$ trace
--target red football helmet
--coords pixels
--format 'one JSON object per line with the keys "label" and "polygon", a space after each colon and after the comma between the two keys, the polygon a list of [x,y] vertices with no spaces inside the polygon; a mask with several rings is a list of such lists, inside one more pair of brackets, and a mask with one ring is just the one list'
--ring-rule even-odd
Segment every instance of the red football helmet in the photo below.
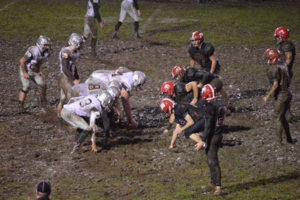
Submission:
{"label": "red football helmet", "polygon": [[207,84],[203,86],[202,89],[202,99],[208,101],[210,101],[216,98],[215,95],[215,89],[212,85],[208,84]]}
{"label": "red football helmet", "polygon": [[193,46],[197,46],[204,41],[204,35],[202,31],[197,31],[193,32],[191,37],[190,40],[191,41]]}
{"label": "red football helmet", "polygon": [[277,63],[280,57],[280,53],[279,50],[272,48],[268,48],[264,53],[264,54],[268,59],[268,61],[267,61],[269,65],[272,65]]}
{"label": "red football helmet", "polygon": [[171,98],[174,94],[174,82],[172,81],[165,81],[161,86],[161,92],[162,94],[167,93]]}
{"label": "red football helmet", "polygon": [[289,37],[289,34],[290,30],[285,27],[279,27],[275,29],[274,34],[275,39],[277,39],[280,41],[278,42],[287,41]]}
{"label": "red football helmet", "polygon": [[175,102],[172,100],[168,98],[165,98],[161,100],[160,105],[161,110],[167,113],[167,114],[171,114],[172,112],[173,107],[174,109]]}
{"label": "red football helmet", "polygon": [[177,65],[173,67],[172,72],[172,77],[175,78],[178,76],[181,78],[183,78],[185,74],[185,67],[182,65]]}

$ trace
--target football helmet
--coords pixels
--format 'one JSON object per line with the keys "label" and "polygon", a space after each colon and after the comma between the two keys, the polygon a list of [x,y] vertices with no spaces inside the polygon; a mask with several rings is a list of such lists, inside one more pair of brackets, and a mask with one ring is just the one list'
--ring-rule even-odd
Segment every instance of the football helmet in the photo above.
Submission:
{"label": "football helmet", "polygon": [[107,91],[113,98],[114,100],[118,98],[120,95],[120,89],[114,86],[112,86],[108,88]]}
{"label": "football helmet", "polygon": [[280,57],[280,53],[279,50],[272,48],[268,48],[264,53],[264,54],[267,58],[268,59],[267,63],[270,65],[276,64],[278,61]]}
{"label": "football helmet", "polygon": [[41,51],[47,50],[46,49],[45,45],[46,46],[50,46],[47,48],[50,48],[51,42],[50,38],[46,37],[47,36],[40,35],[38,39],[37,40],[36,44],[40,50]]}
{"label": "football helmet", "polygon": [[161,100],[160,105],[160,109],[166,113],[169,114],[171,114],[173,109],[175,105],[175,102],[172,100],[168,98],[165,98]]}
{"label": "football helmet", "polygon": [[102,106],[105,110],[110,110],[110,106],[112,105],[113,99],[113,98],[107,90],[101,90],[97,96],[97,98],[100,102]]}
{"label": "football helmet", "polygon": [[289,37],[289,34],[290,30],[285,27],[279,27],[275,29],[274,33],[274,37],[279,43],[283,41],[287,41]]}
{"label": "football helmet", "polygon": [[192,34],[191,39],[190,37],[190,41],[192,45],[193,46],[195,47],[202,43],[204,40],[204,35],[202,31],[194,31]]}
{"label": "football helmet", "polygon": [[208,84],[207,84],[203,86],[202,89],[201,93],[202,95],[202,99],[206,101],[210,101],[216,98],[215,93],[215,89],[212,85]]}
{"label": "football helmet", "polygon": [[177,65],[173,67],[172,72],[172,74],[171,72],[173,78],[176,78],[178,76],[181,78],[183,78],[185,74],[186,69],[185,68],[183,65]]}
{"label": "football helmet", "polygon": [[171,97],[173,97],[174,93],[174,87],[175,85],[173,81],[165,81],[161,86],[161,90],[160,90],[162,94],[168,93],[167,94]]}
{"label": "football helmet", "polygon": [[73,46],[77,49],[78,49],[82,46],[83,42],[83,38],[82,35],[81,35],[77,33],[72,33],[69,38],[68,44]]}
{"label": "football helmet", "polygon": [[146,80],[146,76],[145,73],[144,73],[140,71],[134,71],[133,74],[133,85],[134,87],[138,87],[144,84]]}
{"label": "football helmet", "polygon": [[122,88],[122,84],[116,79],[114,79],[110,81],[108,85],[108,87],[115,87],[119,89],[120,91]]}

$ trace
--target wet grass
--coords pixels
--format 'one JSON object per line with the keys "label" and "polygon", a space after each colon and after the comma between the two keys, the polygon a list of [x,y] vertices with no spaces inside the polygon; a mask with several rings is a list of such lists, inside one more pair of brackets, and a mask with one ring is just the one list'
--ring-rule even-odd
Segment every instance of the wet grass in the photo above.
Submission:
{"label": "wet grass", "polygon": [[[273,44],[273,31],[277,26],[282,25],[289,27],[292,30],[291,35],[291,39],[295,41],[300,41],[300,34],[299,30],[300,22],[300,10],[299,6],[277,4],[273,5],[267,4],[218,5],[172,4],[164,4],[141,2],[142,17],[141,18],[141,27],[148,23],[149,18],[154,13],[157,8],[161,10],[154,14],[152,21],[144,30],[144,35],[154,39],[179,44],[183,44],[187,42],[192,31],[199,29],[203,30],[205,34],[206,40],[218,45],[247,45],[251,46]],[[7,8],[0,13],[0,33],[4,39],[16,39],[23,40],[29,37],[36,38],[39,34],[44,34],[56,40],[66,40],[72,31],[81,33],[83,30],[83,17],[85,14],[85,3],[76,1],[71,3],[55,1],[48,2],[35,0],[33,1],[25,0]],[[101,9],[101,15],[106,22],[106,26],[104,30],[99,32],[100,38],[105,39],[110,38],[119,14],[119,2],[104,2]],[[124,39],[132,38],[133,32],[133,26],[132,21],[129,16],[120,30],[120,37]],[[4,5],[11,1],[6,1],[0,4]]]}

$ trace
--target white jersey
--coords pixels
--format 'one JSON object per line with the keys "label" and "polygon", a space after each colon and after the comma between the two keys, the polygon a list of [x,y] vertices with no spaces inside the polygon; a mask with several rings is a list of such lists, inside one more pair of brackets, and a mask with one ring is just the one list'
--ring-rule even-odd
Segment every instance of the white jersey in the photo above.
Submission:
{"label": "white jersey", "polygon": [[133,3],[133,0],[125,0],[129,3]]}
{"label": "white jersey", "polygon": [[114,72],[115,71],[107,70],[97,70],[93,72],[90,76],[90,78],[93,78],[93,80],[97,80],[102,82],[108,86],[109,82],[112,80],[112,76]]}
{"label": "white jersey", "polygon": [[97,111],[99,112],[99,116],[102,111],[101,104],[99,100],[97,99],[97,95],[88,95],[88,96],[81,98],[79,98],[77,97],[75,102],[72,102],[73,97],[70,100],[72,103],[64,105],[64,109],[66,109],[71,112],[77,115],[86,117],[90,117],[91,110],[92,111]]}
{"label": "white jersey", "polygon": [[95,15],[93,5],[93,3],[98,3],[99,5],[100,1],[101,0],[88,0],[87,7],[87,11],[85,16],[92,17],[96,16]]}
{"label": "white jersey", "polygon": [[[77,61],[80,56],[80,51],[78,50],[71,50],[73,49],[69,46],[67,47],[63,47],[59,53],[60,69],[61,73],[64,73],[64,68],[68,70],[74,75],[77,71],[75,73]],[[65,59],[68,61],[65,63],[63,63],[63,59]],[[68,77],[68,76],[66,73],[65,75]]]}
{"label": "white jersey", "polygon": [[134,87],[133,76],[133,72],[126,72],[121,75],[117,75],[112,78],[115,79],[119,81],[122,85],[122,87],[128,91],[128,92],[132,91],[133,87]]}
{"label": "white jersey", "polygon": [[40,67],[43,62],[47,61],[48,57],[50,56],[49,51],[47,51],[41,52],[38,46],[33,46],[29,47],[24,56],[25,60],[26,70],[27,68],[28,72],[38,72],[40,71]]}
{"label": "white jersey", "polygon": [[72,90],[72,94],[78,97],[79,96],[84,97],[89,95],[89,89],[88,84],[84,83],[80,83],[80,84],[73,85],[71,89]]}

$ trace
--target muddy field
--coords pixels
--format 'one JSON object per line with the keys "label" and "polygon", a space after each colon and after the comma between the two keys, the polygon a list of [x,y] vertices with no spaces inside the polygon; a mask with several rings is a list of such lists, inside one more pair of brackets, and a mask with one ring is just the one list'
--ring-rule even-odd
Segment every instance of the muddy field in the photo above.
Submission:
{"label": "muddy field", "polygon": [[[26,100],[27,113],[18,115],[17,96],[20,85],[18,70],[18,61],[28,47],[35,42],[29,39],[27,45],[20,46],[18,41],[1,41],[0,49],[1,71],[0,83],[1,87],[0,94],[0,199],[32,199],[34,187],[38,180],[45,179],[52,181],[54,199],[187,199],[212,198],[200,188],[209,181],[209,171],[206,164],[204,152],[194,152],[193,143],[181,136],[178,141],[174,150],[167,150],[171,135],[163,135],[162,131],[166,124],[166,116],[158,110],[159,88],[162,82],[169,79],[172,66],[176,64],[187,64],[189,60],[185,47],[167,43],[145,39],[140,41],[132,40],[113,40],[101,41],[97,51],[99,55],[95,58],[90,57],[88,47],[84,49],[78,65],[81,80],[85,80],[91,72],[97,69],[114,69],[119,66],[126,66],[133,70],[143,70],[147,76],[147,81],[142,90],[133,92],[131,101],[135,118],[139,121],[140,127],[135,130],[126,128],[125,120],[122,127],[113,127],[113,137],[105,144],[100,134],[96,141],[101,150],[96,154],[90,151],[90,143],[88,139],[79,153],[70,155],[73,146],[74,132],[66,126],[56,117],[55,110],[59,92],[56,79],[59,71],[57,54],[64,43],[53,43],[52,56],[44,66],[44,71],[47,77],[48,93],[48,112],[43,114],[38,106],[37,89],[33,84]],[[255,48],[223,46],[216,46],[216,54],[222,65],[222,77],[227,91],[234,106],[232,113],[227,117],[223,145],[219,153],[223,177],[224,198],[263,199],[263,194],[269,191],[273,192],[272,199],[284,199],[293,192],[292,199],[300,199],[300,159],[300,144],[278,146],[275,141],[276,138],[272,118],[272,102],[262,106],[262,98],[267,88],[267,80],[265,76],[263,54],[264,48]],[[300,141],[300,105],[299,82],[294,81],[292,85],[293,95],[292,105],[295,119],[290,127],[293,136]],[[298,52],[295,65],[295,77],[300,75],[299,68],[300,55]],[[251,69],[251,66],[262,66],[257,69]]]}

